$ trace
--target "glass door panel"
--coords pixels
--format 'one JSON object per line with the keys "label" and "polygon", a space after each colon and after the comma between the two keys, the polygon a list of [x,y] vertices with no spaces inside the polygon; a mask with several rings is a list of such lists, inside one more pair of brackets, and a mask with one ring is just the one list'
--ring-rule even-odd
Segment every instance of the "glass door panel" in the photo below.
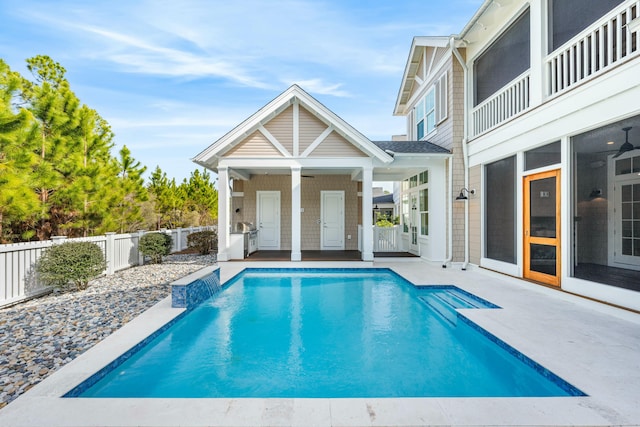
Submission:
{"label": "glass door panel", "polygon": [[560,249],[560,171],[556,170],[524,177],[524,184],[524,277],[540,282],[556,286],[560,286],[560,261],[558,257]]}

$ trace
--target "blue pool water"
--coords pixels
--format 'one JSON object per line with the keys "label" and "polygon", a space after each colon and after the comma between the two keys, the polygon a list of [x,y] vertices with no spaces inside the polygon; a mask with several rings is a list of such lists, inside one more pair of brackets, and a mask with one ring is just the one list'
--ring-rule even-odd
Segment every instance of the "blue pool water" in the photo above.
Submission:
{"label": "blue pool water", "polygon": [[219,293],[189,312],[109,372],[104,371],[70,392],[67,396],[94,397],[333,397],[437,397],[554,396],[583,395],[578,390],[487,333],[458,313],[455,308],[487,308],[496,306],[453,287],[442,287],[425,290],[415,287],[387,269],[347,270],[246,270],[234,279]]}

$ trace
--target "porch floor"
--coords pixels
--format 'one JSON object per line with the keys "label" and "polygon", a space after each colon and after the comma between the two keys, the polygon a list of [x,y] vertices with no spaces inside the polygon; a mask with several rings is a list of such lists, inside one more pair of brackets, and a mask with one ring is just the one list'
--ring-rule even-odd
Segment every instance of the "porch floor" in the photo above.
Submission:
{"label": "porch floor", "polygon": [[[305,250],[302,253],[302,261],[361,261],[361,252],[356,250],[335,251]],[[269,251],[262,250],[253,253],[243,260],[236,260],[240,261],[291,261],[291,251],[287,250],[273,251]],[[400,258],[411,257],[417,257],[416,255],[406,252],[374,252],[374,258],[385,258],[396,257]]]}

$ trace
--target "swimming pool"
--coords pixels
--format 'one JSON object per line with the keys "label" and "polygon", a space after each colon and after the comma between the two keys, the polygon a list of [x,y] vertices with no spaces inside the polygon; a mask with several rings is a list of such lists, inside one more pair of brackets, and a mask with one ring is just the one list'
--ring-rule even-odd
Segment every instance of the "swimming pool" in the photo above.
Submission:
{"label": "swimming pool", "polygon": [[418,288],[387,269],[248,269],[230,281],[219,294],[186,313],[143,346],[131,352],[68,393],[67,397],[435,397],[565,396],[584,394],[480,328],[454,309],[496,307],[454,287]]}

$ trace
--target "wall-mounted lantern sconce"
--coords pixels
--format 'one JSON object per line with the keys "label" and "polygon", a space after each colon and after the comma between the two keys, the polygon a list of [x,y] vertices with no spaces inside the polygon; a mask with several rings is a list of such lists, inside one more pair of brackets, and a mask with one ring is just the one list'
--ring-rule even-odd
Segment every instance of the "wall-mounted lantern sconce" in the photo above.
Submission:
{"label": "wall-mounted lantern sconce", "polygon": [[236,208],[235,211],[236,214],[239,214],[240,212],[240,208]]}
{"label": "wall-mounted lantern sconce", "polygon": [[411,209],[413,210],[417,210],[417,206],[414,204],[413,204]]}
{"label": "wall-mounted lantern sconce", "polygon": [[378,210],[379,209],[377,203],[374,208],[374,210]]}
{"label": "wall-mounted lantern sconce", "polygon": [[602,190],[600,189],[593,189],[590,194],[589,197],[591,199],[602,197]]}
{"label": "wall-mounted lantern sconce", "polygon": [[460,191],[459,195],[457,196],[455,200],[458,201],[464,200],[468,200],[468,198],[465,194],[465,192],[470,195],[474,195],[475,193],[475,189],[467,190],[469,189],[463,188]]}

